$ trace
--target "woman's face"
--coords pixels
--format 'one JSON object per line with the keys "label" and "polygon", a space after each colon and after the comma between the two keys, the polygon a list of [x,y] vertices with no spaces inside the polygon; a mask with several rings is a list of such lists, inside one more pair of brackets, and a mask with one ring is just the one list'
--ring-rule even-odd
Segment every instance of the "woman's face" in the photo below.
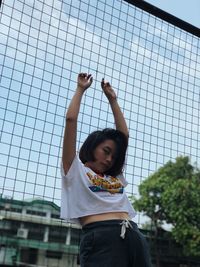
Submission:
{"label": "woman's face", "polygon": [[87,166],[91,168],[94,172],[101,174],[105,173],[106,171],[112,167],[115,160],[116,146],[115,142],[112,140],[108,139],[101,143],[95,148],[94,153],[94,161],[87,162],[86,165]]}

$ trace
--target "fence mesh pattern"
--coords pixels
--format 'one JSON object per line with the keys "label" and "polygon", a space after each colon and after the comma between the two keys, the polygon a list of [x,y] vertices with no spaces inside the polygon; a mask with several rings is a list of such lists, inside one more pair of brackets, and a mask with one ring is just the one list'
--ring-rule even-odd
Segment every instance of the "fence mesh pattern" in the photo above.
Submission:
{"label": "fence mesh pattern", "polygon": [[[130,131],[130,137],[125,174],[128,181],[127,194],[138,195],[138,185],[152,173],[169,160],[181,155],[188,155],[192,162],[199,162],[200,139],[199,118],[200,60],[200,47],[199,38],[124,1],[116,0],[107,1],[103,0],[64,1],[54,0],[16,1],[6,0],[1,6],[0,29],[0,176],[0,192],[2,196],[20,200],[39,198],[51,201],[59,206],[61,186],[60,167],[62,140],[65,121],[65,113],[76,87],[77,73],[86,72],[93,74],[94,82],[84,97],[79,117],[78,134],[78,148],[90,132],[98,128],[113,127],[114,123],[111,111],[107,101],[101,90],[100,83],[102,76],[111,83],[116,92]],[[140,224],[140,215],[136,219]]]}

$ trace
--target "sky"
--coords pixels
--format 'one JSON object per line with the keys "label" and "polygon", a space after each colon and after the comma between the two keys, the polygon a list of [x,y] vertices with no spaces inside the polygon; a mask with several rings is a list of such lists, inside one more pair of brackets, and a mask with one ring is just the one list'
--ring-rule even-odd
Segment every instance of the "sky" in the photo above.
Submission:
{"label": "sky", "polygon": [[200,1],[198,0],[189,0],[191,1],[185,0],[169,0],[165,1],[157,0],[147,0],[145,1],[171,14],[195,26],[199,28],[200,28]]}
{"label": "sky", "polygon": [[107,102],[103,97],[99,82],[104,75],[116,90],[120,104],[127,120],[130,131],[130,137],[126,173],[126,178],[129,183],[127,187],[127,193],[138,195],[138,185],[151,173],[170,159],[174,159],[178,155],[190,155],[196,162],[198,158],[200,145],[199,116],[199,100],[200,72],[199,39],[184,31],[174,30],[173,25],[157,20],[151,15],[145,14],[141,15],[141,11],[133,12],[136,8],[128,6],[126,2],[116,1],[115,7],[108,5],[106,0],[89,2],[77,0],[66,1],[62,4],[60,0],[28,1],[21,2],[17,1],[7,0],[1,20],[0,43],[0,62],[3,62],[1,73],[0,110],[1,147],[0,152],[0,188],[5,196],[11,196],[18,199],[28,199],[34,197],[41,197],[47,200],[53,200],[56,204],[60,205],[60,160],[63,128],[65,111],[74,92],[76,84],[77,73],[86,69],[94,75],[94,82],[84,99],[79,118],[78,139],[79,144],[83,142],[88,133],[98,128],[113,127],[113,118]]}

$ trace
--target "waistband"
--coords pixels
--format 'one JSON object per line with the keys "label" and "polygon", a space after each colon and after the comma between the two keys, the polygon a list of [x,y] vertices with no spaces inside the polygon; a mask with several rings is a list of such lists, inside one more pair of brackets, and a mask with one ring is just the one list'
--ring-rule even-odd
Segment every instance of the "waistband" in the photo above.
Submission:
{"label": "waistband", "polygon": [[123,240],[125,237],[125,235],[128,228],[135,229],[133,230],[138,230],[137,225],[137,224],[132,221],[131,221],[127,219],[121,220],[123,219],[117,219],[113,220],[110,220],[94,222],[87,224],[84,226],[82,228],[83,233],[87,233],[89,231],[94,229],[96,230],[108,227],[112,228],[114,227],[118,227],[121,229],[120,234],[120,236]]}
{"label": "waistband", "polygon": [[82,225],[82,230],[87,230],[95,228],[111,226],[120,226],[124,221],[128,221],[133,228],[137,228],[137,224],[134,222],[130,220],[116,219],[112,219],[114,220],[108,220],[95,222],[89,223],[83,226]]}

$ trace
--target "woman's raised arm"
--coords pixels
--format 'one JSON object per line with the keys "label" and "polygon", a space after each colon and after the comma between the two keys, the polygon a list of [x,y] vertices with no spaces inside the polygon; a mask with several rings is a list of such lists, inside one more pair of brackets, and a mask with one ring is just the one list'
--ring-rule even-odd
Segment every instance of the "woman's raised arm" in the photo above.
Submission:
{"label": "woman's raised arm", "polygon": [[101,82],[101,86],[105,94],[109,101],[113,114],[115,122],[116,128],[118,130],[124,133],[127,138],[129,137],[129,130],[128,130],[126,122],[123,114],[119,105],[117,101],[117,97],[115,92],[109,82],[105,82],[103,77]]}
{"label": "woman's raised arm", "polygon": [[77,121],[82,97],[86,89],[90,87],[92,83],[93,79],[91,75],[91,74],[84,73],[80,73],[78,76],[77,84],[77,88],[68,108],[66,115],[66,124],[64,134],[63,147],[62,158],[63,166],[65,174],[67,173],[69,169],[76,154],[76,147],[77,125]]}

